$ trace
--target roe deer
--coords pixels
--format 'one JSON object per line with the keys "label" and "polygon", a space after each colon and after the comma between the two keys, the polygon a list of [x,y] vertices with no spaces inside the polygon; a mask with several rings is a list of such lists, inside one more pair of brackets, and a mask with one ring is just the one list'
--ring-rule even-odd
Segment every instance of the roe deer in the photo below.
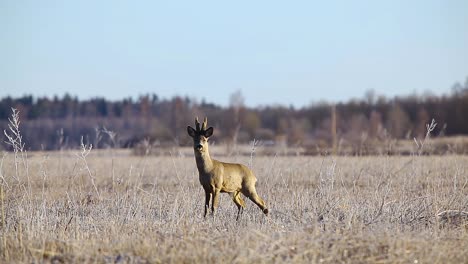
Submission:
{"label": "roe deer", "polygon": [[206,217],[211,198],[211,209],[213,216],[219,202],[219,196],[221,192],[229,193],[238,209],[236,220],[238,220],[245,206],[245,204],[240,194],[242,193],[256,204],[266,216],[269,212],[264,201],[258,195],[255,188],[256,178],[251,170],[242,164],[226,163],[215,160],[210,157],[208,146],[208,139],[213,133],[213,127],[207,128],[207,118],[205,118],[201,128],[197,117],[195,122],[196,130],[188,125],[187,130],[188,134],[193,138],[195,158],[199,174],[199,180],[205,191],[205,204],[204,217]]}

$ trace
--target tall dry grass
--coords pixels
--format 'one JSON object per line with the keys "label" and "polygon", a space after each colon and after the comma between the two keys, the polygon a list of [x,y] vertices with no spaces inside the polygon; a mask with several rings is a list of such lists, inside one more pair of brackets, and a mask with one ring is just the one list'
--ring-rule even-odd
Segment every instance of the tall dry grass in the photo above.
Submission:
{"label": "tall dry grass", "polygon": [[[74,153],[63,152],[58,164],[60,153],[32,153],[29,158],[30,182],[31,194],[16,181],[14,155],[8,153],[3,159],[1,173],[8,184],[2,185],[4,194],[2,201],[5,217],[2,223],[1,260],[5,262],[40,262],[44,260],[70,262],[130,262],[134,263],[181,262],[310,262],[314,263],[363,262],[461,263],[468,261],[468,235],[465,223],[454,225],[441,225],[434,216],[447,209],[468,210],[467,168],[468,158],[463,156],[429,157],[256,157],[253,161],[253,168],[259,179],[257,187],[273,210],[267,219],[249,201],[241,222],[235,222],[236,209],[229,196],[222,194],[219,212],[215,219],[203,219],[203,191],[199,184],[194,160],[191,156],[155,157],[134,157],[122,152],[93,151],[86,157],[87,163]],[[230,160],[248,164],[250,157],[236,156]]]}
{"label": "tall dry grass", "polygon": [[203,219],[204,195],[199,183],[194,159],[189,150],[181,150],[166,156],[132,156],[129,152],[113,150],[92,150],[91,146],[83,144],[81,150],[71,151],[26,153],[25,149],[3,154],[0,165],[1,187],[0,193],[1,213],[0,262],[11,263],[51,262],[56,263],[183,263],[189,262],[276,263],[468,263],[468,234],[466,218],[456,222],[442,221],[435,217],[442,212],[468,211],[468,157],[455,155],[435,156],[320,157],[232,156],[223,159],[250,165],[259,179],[257,188],[271,208],[271,216],[266,219],[250,201],[239,223],[235,221],[237,208],[227,195],[221,195],[220,207],[216,218]]}

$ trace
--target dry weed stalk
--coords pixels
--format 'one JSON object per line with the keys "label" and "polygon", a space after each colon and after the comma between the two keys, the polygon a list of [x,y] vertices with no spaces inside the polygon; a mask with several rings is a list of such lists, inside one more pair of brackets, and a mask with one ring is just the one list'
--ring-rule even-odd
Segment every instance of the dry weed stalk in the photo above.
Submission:
{"label": "dry weed stalk", "polygon": [[1,210],[1,225],[3,231],[5,228],[5,216],[4,199],[4,190],[2,185],[0,185],[0,194]]}
{"label": "dry weed stalk", "polygon": [[[17,183],[20,188],[24,188],[25,192],[31,200],[32,195],[31,182],[29,174],[29,170],[28,157],[22,137],[20,130],[20,123],[19,112],[16,108],[11,108],[12,112],[12,116],[8,119],[9,121],[8,125],[9,131],[4,130],[4,134],[8,140],[4,142],[9,145],[13,148],[14,153],[14,157],[15,173],[11,176]],[[21,163],[24,171],[26,175],[27,185],[27,190],[23,183],[20,174],[20,168],[19,163]]]}
{"label": "dry weed stalk", "polygon": [[109,130],[104,126],[103,127],[101,131],[103,132],[101,133],[107,134],[110,139],[112,143],[111,149],[112,151],[112,158],[111,173],[112,189],[116,188],[115,187],[115,178],[114,159],[114,149],[116,146],[116,141],[117,133],[113,131]]}
{"label": "dry weed stalk", "polygon": [[8,118],[9,122],[8,127],[10,131],[13,134],[9,134],[5,129],[3,134],[7,137],[8,141],[5,141],[5,143],[12,146],[15,153],[19,152],[23,152],[25,144],[22,140],[22,136],[19,129],[20,123],[19,115],[19,111],[15,108],[11,108],[12,112],[12,118]]}
{"label": "dry weed stalk", "polygon": [[81,145],[80,143],[81,152],[76,154],[78,158],[82,161],[84,166],[83,167],[87,172],[90,179],[93,187],[99,199],[101,198],[101,196],[95,183],[95,178],[91,171],[86,158],[90,153],[93,147],[92,143],[88,145],[83,143],[83,137],[81,137]]}
{"label": "dry weed stalk", "polygon": [[256,149],[257,145],[258,147],[259,141],[254,138],[252,142],[251,143],[251,150],[250,155],[249,166],[252,170],[253,166],[253,158],[255,154]]}
{"label": "dry weed stalk", "polygon": [[2,160],[1,158],[0,165],[0,179],[2,180],[1,184],[2,188],[4,186],[6,186],[8,189],[9,187],[7,180],[6,181],[5,177],[3,173],[3,170],[4,160],[6,156],[6,153],[3,153]]}
{"label": "dry weed stalk", "polygon": [[26,168],[26,162],[24,156],[24,148],[25,144],[22,139],[22,135],[21,135],[19,126],[20,126],[19,112],[16,108],[11,108],[12,112],[11,118],[8,118],[9,122],[8,124],[9,132],[6,130],[4,130],[4,134],[8,140],[4,142],[9,145],[13,148],[15,161],[15,173],[13,176],[15,180],[19,183],[21,183],[20,175],[19,170],[19,165],[20,159],[19,155],[21,155],[21,160]]}
{"label": "dry weed stalk", "polygon": [[417,147],[417,152],[419,156],[422,154],[425,144],[428,140],[430,137],[431,132],[436,128],[437,124],[433,118],[430,124],[426,124],[426,134],[424,139],[418,141],[418,139],[414,138],[414,142],[416,143]]}
{"label": "dry weed stalk", "polygon": [[101,131],[103,133],[108,135],[112,143],[112,146],[113,148],[116,147],[116,143],[117,133],[113,131],[109,130],[104,126]]}

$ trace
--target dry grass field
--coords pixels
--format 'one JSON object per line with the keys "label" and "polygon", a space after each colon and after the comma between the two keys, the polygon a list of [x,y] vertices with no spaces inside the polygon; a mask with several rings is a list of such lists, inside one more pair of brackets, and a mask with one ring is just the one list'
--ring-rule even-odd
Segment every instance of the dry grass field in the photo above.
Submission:
{"label": "dry grass field", "polygon": [[204,194],[199,182],[193,154],[175,154],[171,156],[134,156],[127,152],[110,150],[85,153],[78,150],[63,152],[36,152],[15,158],[15,153],[4,153],[1,162],[2,209],[0,251],[0,262],[7,263],[71,263],[295,263],[468,263],[468,228],[466,219],[442,221],[436,217],[438,213],[448,209],[468,211],[468,156],[435,156],[319,157],[234,156],[219,158],[226,161],[250,164],[258,179],[257,191],[268,203],[271,214],[266,218],[250,200],[240,222],[235,221],[237,209],[227,194],[221,196],[220,207],[215,217],[203,218]]}

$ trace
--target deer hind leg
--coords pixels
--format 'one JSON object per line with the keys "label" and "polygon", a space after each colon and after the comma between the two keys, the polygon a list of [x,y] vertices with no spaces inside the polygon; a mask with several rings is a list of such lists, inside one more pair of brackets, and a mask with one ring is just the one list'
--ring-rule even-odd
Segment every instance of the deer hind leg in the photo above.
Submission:
{"label": "deer hind leg", "polygon": [[256,188],[246,188],[248,189],[243,192],[245,196],[246,196],[260,208],[265,215],[268,215],[269,211],[265,204],[264,200],[259,197],[255,189]]}
{"label": "deer hind leg", "polygon": [[238,211],[236,219],[236,221],[238,221],[243,212],[243,208],[245,208],[245,203],[241,196],[239,191],[237,191],[232,194],[232,198],[235,204],[237,205]]}

